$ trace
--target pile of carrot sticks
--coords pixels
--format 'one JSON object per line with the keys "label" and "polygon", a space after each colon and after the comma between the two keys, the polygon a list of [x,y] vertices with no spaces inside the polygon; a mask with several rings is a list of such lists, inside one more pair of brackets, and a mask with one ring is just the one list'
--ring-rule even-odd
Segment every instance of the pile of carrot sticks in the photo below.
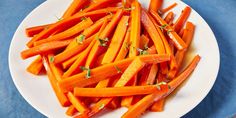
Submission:
{"label": "pile of carrot sticks", "polygon": [[164,110],[165,100],[171,93],[187,79],[194,70],[200,60],[200,56],[196,55],[187,67],[181,71],[183,61],[193,38],[195,29],[195,25],[187,20],[191,12],[191,8],[187,6],[182,11],[180,16],[174,21],[175,14],[170,10],[178,4],[174,3],[166,8],[162,8],[163,0],[151,0],[149,9],[143,8],[140,3],[136,0],[73,0],[61,18],[57,22],[44,25],[26,28],[26,35],[31,38],[27,44],[28,49],[21,52],[22,59],[26,59],[37,56],[35,60],[28,66],[27,71],[35,75],[39,75],[46,71],[48,78],[61,106],[68,107],[66,114],[74,117],[83,118],[95,116],[101,111],[105,109],[115,109],[121,107],[127,107],[128,111],[121,117],[126,118],[138,117],[146,111],[160,112]]}

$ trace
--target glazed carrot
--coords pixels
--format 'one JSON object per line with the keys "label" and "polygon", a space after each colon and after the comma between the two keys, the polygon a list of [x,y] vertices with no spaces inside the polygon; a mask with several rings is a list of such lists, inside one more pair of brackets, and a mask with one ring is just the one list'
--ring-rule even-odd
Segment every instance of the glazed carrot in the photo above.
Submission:
{"label": "glazed carrot", "polygon": [[164,110],[164,107],[163,107],[165,103],[165,99],[161,99],[159,100],[154,102],[150,108],[150,110],[156,112],[160,112]]}
{"label": "glazed carrot", "polygon": [[41,32],[36,36],[31,39],[27,44],[28,47],[33,47],[33,43],[36,41],[41,40],[41,39],[49,37],[50,35],[59,29],[63,27],[65,27],[73,25],[80,21],[82,17],[92,17],[105,16],[107,13],[112,12],[116,12],[117,10],[117,8],[103,8],[105,9],[101,9],[85,13],[81,14],[77,14],[71,17],[64,19],[61,20],[52,25],[46,30],[44,30]]}
{"label": "glazed carrot", "polygon": [[40,45],[41,44],[46,43],[51,41],[60,40],[66,39],[77,34],[93,24],[93,22],[90,18],[86,18],[86,19],[81,21],[81,22],[70,28],[65,31],[62,32],[54,35],[45,39],[38,41],[34,42],[34,46]]}
{"label": "glazed carrot", "polygon": [[68,116],[72,116],[75,115],[76,112],[78,112],[74,106],[73,105],[69,105],[71,106],[67,109],[66,113]]}
{"label": "glazed carrot", "polygon": [[[193,38],[194,34],[195,27],[191,22],[187,22],[186,25],[186,29],[184,30],[183,39],[186,43],[187,47],[188,45],[187,49],[189,47]],[[184,51],[177,51],[175,56],[178,67],[175,71],[174,69],[174,72],[173,72],[171,77],[175,77],[173,76],[176,75],[179,70],[181,65],[182,65],[182,62],[185,56],[187,50],[182,50]]]}
{"label": "glazed carrot", "polygon": [[87,0],[73,0],[73,1],[64,13],[62,17],[63,18],[67,18],[73,15],[77,12],[82,9],[82,8],[85,4],[85,3],[89,1]]}
{"label": "glazed carrot", "polygon": [[141,15],[140,10],[141,12],[141,7],[138,1],[136,1],[136,0],[132,2],[131,7],[131,8],[135,8],[131,11],[131,26],[130,41],[129,56],[130,57],[132,57],[138,55],[138,51],[137,50],[139,47],[140,43],[140,39],[141,25],[140,19]]}
{"label": "glazed carrot", "polygon": [[114,98],[113,99],[107,106],[107,107],[111,109],[115,109],[120,107],[120,103],[121,99],[118,97]]}
{"label": "glazed carrot", "polygon": [[102,64],[101,63],[105,54],[105,53],[102,54],[98,56],[100,57],[98,57],[96,62],[95,63],[95,67],[101,66]]}
{"label": "glazed carrot", "polygon": [[72,40],[66,40],[64,41],[54,41],[47,43],[37,46],[33,47],[34,48],[27,49],[21,52],[21,55],[22,59],[26,59],[33,56],[40,54],[44,54],[50,51],[63,48],[67,46],[71,41]]}
{"label": "glazed carrot", "polygon": [[45,70],[46,68],[48,78],[53,89],[55,94],[56,94],[58,100],[62,106],[69,106],[71,104],[69,100],[68,100],[66,96],[61,90],[58,86],[57,84],[58,82],[53,73],[49,64],[48,59],[47,57],[43,57],[43,63]]}
{"label": "glazed carrot", "polygon": [[106,18],[107,19],[109,20],[112,16],[110,15],[108,15],[104,17],[95,22],[94,24],[89,27],[85,29],[84,30],[81,34],[74,39],[67,47],[65,51],[77,46],[78,44],[76,40],[77,39],[83,38],[86,39],[88,39],[86,38],[92,36],[95,32],[99,32],[98,31],[104,22]]}
{"label": "glazed carrot", "polygon": [[173,29],[176,31],[174,32],[179,32],[183,26],[184,24],[187,20],[191,12],[191,8],[188,6],[186,7],[184,8],[186,9],[184,9],[179,17],[175,23],[174,22]]}
{"label": "glazed carrot", "polygon": [[63,69],[68,69],[73,63],[74,62],[75,62],[78,57],[79,59],[79,57],[81,53],[77,53],[79,54],[75,55],[67,60],[61,63]]}
{"label": "glazed carrot", "polygon": [[163,14],[174,8],[176,5],[177,7],[177,3],[174,3],[169,6],[165,8],[160,10],[160,13]]}
{"label": "glazed carrot", "polygon": [[164,29],[167,30],[167,34],[173,42],[175,46],[176,47],[180,50],[182,50],[186,48],[186,44],[184,42],[178,35],[171,27],[172,26],[167,25],[167,24],[155,11],[151,10],[150,12],[154,19],[160,24],[162,25],[160,26],[164,26]]}
{"label": "glazed carrot", "polygon": [[151,0],[151,2],[149,4],[149,9],[151,9],[157,12],[159,9],[160,11],[161,6],[162,8],[163,0]]}
{"label": "glazed carrot", "polygon": [[[88,67],[93,68],[94,64],[95,61],[99,54],[100,52],[100,54],[106,49],[107,41],[109,40],[105,41],[113,30],[114,30],[116,25],[120,19],[123,14],[123,10],[121,9],[119,9],[113,17],[112,19],[101,33],[100,35],[99,33],[98,39],[100,40],[97,40],[92,49],[89,55],[88,56],[87,60],[85,64],[85,67]],[[101,41],[104,41],[103,45],[102,43],[101,45]]]}
{"label": "glazed carrot", "polygon": [[57,54],[54,58],[54,63],[58,64],[59,63],[63,62],[75,55],[79,53],[85,49],[92,41],[96,36],[96,34],[94,34],[94,35],[86,39],[82,42],[82,44],[79,43],[77,46],[62,52],[62,53]]}
{"label": "glazed carrot", "polygon": [[147,85],[145,86],[135,86],[119,87],[115,87],[99,88],[77,88],[79,87],[74,88],[74,94],[75,96],[88,97],[108,97],[123,96],[140,95],[150,94],[154,92],[158,91],[157,86],[155,85]]}
{"label": "glazed carrot", "polygon": [[130,27],[129,27],[126,33],[125,38],[119,52],[116,57],[115,61],[117,61],[125,58],[129,50],[130,38]]}
{"label": "glazed carrot", "polygon": [[140,40],[140,46],[139,44],[140,49],[144,49],[148,47],[149,39],[147,36],[143,35],[141,35]]}
{"label": "glazed carrot", "polygon": [[200,57],[201,56],[197,55],[185,70],[178,76],[168,84],[170,86],[170,90],[167,89],[167,87],[158,92],[153,93],[146,96],[141,100],[133,106],[129,108],[127,112],[121,117],[123,118],[138,117],[155,101],[153,100],[157,100],[157,101],[163,98],[164,98],[174,91],[183,81],[187,79],[196,67],[199,61],[200,61]]}
{"label": "glazed carrot", "polygon": [[150,54],[156,54],[157,52],[155,46],[154,45],[152,46],[151,47],[147,49],[147,52]]}
{"label": "glazed carrot", "polygon": [[35,75],[38,75],[43,68],[42,60],[41,56],[38,56],[27,68],[26,70],[31,73]]}
{"label": "glazed carrot", "polygon": [[[74,87],[84,87],[98,82],[107,78],[111,77],[115,75],[119,75],[121,73],[116,69],[119,68],[119,71],[123,72],[134,59],[135,57],[126,59],[116,62],[112,63],[97,67],[98,68],[91,69],[91,78],[88,79],[84,76],[88,73],[84,72],[78,74],[62,80],[58,83],[62,91],[66,92],[72,90],[73,90]],[[148,64],[159,63],[166,61],[169,61],[170,57],[169,55],[155,54],[153,55],[146,55],[138,56],[143,62]]]}
{"label": "glazed carrot", "polygon": [[[52,63],[49,63],[49,65],[51,68],[52,72],[57,80],[58,81],[60,81],[62,78],[63,71],[59,66],[54,64],[55,63],[50,62]],[[48,56],[50,60],[51,58],[53,62],[54,54],[50,54]]]}
{"label": "glazed carrot", "polygon": [[25,29],[26,35],[29,37],[34,37],[32,36],[36,35],[42,31],[47,28],[51,25],[53,24],[45,24],[47,25],[43,25],[31,27]]}
{"label": "glazed carrot", "polygon": [[95,44],[96,40],[93,40],[87,48],[81,53],[80,54],[80,55],[77,59],[70,67],[63,75],[63,78],[69,77],[70,76],[76,72],[78,72],[79,69],[80,71],[79,67],[82,66],[83,63],[85,62],[88,55],[93,45]]}
{"label": "glazed carrot", "polygon": [[104,64],[112,62],[115,60],[116,56],[118,53],[123,42],[127,28],[127,24],[129,19],[129,16],[123,16],[118,24],[113,36],[111,40],[111,42],[109,46],[107,51],[106,52],[102,61],[102,64]]}
{"label": "glazed carrot", "polygon": [[67,95],[68,97],[68,98],[73,105],[76,109],[78,111],[82,114],[85,114],[89,112],[89,110],[85,104],[78,98],[73,95],[74,94],[70,92],[69,91]]}
{"label": "glazed carrot", "polygon": [[155,81],[156,76],[158,72],[158,66],[156,64],[152,64],[150,69],[149,74],[147,78],[146,85],[152,85]]}
{"label": "glazed carrot", "polygon": [[165,22],[170,25],[173,21],[174,17],[174,13],[171,11],[172,12],[168,12],[168,13],[164,19]]}
{"label": "glazed carrot", "polygon": [[150,36],[152,40],[153,41],[156,48],[158,54],[165,54],[165,48],[160,36],[158,32],[153,23],[149,17],[146,11],[143,9],[142,12],[141,21],[144,26],[144,27]]}

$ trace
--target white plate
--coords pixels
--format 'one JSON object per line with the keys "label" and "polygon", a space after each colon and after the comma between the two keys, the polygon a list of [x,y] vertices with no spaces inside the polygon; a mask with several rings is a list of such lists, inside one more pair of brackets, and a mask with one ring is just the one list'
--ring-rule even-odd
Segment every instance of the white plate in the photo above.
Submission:
{"label": "white plate", "polygon": [[[37,25],[50,23],[57,20],[56,16],[61,16],[63,12],[67,7],[72,0],[49,0],[51,1],[46,1],[35,9],[25,18],[16,31],[12,40],[9,53],[9,66],[12,77],[15,84],[18,90],[28,103],[32,105],[36,109],[43,114],[49,117],[59,118],[62,117],[66,117],[65,113],[66,109],[61,107],[54,94],[52,89],[46,76],[35,76],[26,72],[26,68],[33,59],[23,60],[20,57],[20,52],[26,48],[25,44],[30,39],[25,36],[24,29],[28,27]],[[196,26],[196,31],[194,36],[194,40],[192,43],[191,48],[187,56],[186,62],[188,63],[192,58],[195,54],[199,54],[202,58],[199,64],[187,82],[179,90],[177,94],[173,95],[167,100],[164,111],[159,113],[155,112],[150,112],[146,113],[143,117],[149,118],[160,117],[160,118],[167,117],[180,117],[182,116],[191,110],[198,104],[199,104],[208,93],[212,87],[216,79],[219,67],[220,60],[219,59],[219,51],[217,43],[213,33],[210,28],[204,20],[196,11],[192,10],[191,15],[189,21],[193,22]],[[182,9],[187,5],[179,0],[165,0],[164,6],[167,6],[174,2],[178,3],[177,7],[172,10],[176,13],[176,18],[180,14]],[[126,110],[126,108],[120,108],[120,109],[104,114],[99,115],[100,117],[109,118],[117,118],[121,116]],[[144,6],[148,6],[149,2],[148,0],[140,0]]]}

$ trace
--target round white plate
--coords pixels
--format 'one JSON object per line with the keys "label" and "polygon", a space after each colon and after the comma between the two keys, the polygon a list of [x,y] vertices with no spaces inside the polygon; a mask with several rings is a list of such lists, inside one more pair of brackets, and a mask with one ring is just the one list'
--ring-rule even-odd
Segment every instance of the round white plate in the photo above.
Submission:
{"label": "round white plate", "polygon": [[[65,114],[66,108],[62,108],[57,100],[46,76],[35,76],[27,72],[26,73],[26,68],[30,63],[33,59],[22,60],[20,56],[20,52],[26,48],[25,43],[30,40],[25,36],[25,28],[32,26],[38,25],[45,24],[57,21],[56,16],[60,17],[65,9],[67,8],[71,1],[72,0],[50,0],[46,1],[35,9],[25,18],[16,31],[12,40],[9,53],[9,66],[12,77],[15,84],[18,90],[28,103],[32,105],[36,109],[43,114],[48,117],[60,118],[67,117]],[[219,67],[220,60],[219,59],[219,51],[217,43],[214,35],[212,31],[208,25],[200,15],[196,11],[192,10],[189,21],[193,22],[196,26],[196,30],[193,41],[185,62],[187,63],[191,60],[194,55],[199,54],[202,58],[199,64],[191,76],[183,86],[179,89],[177,93],[168,98],[166,102],[165,108],[163,112],[151,112],[145,113],[144,117],[149,118],[180,117],[182,116],[191,110],[198,104],[199,104],[208,93],[212,87],[216,79]],[[177,7],[173,9],[173,12],[177,14],[176,17],[178,17],[182,9],[187,5],[179,0],[165,0],[164,6],[167,6],[174,2],[178,3]],[[108,118],[118,118],[128,109],[124,108],[119,109],[111,112],[107,112],[104,114],[100,114],[99,117]],[[139,0],[143,5],[147,7],[149,3],[149,0]]]}

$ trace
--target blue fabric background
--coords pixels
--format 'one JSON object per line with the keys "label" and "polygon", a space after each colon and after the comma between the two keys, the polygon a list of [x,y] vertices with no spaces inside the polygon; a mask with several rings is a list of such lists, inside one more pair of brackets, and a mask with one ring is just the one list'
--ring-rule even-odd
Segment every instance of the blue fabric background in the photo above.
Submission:
{"label": "blue fabric background", "polygon": [[[216,82],[213,88],[204,100],[195,108],[190,112],[183,117],[185,118],[195,118],[203,117],[216,118],[229,117],[233,116],[236,112],[236,62],[235,64],[236,56],[236,40],[235,36],[236,24],[236,0],[182,0],[196,10],[208,23],[212,29],[217,39],[220,49],[221,58],[221,63],[218,77]],[[44,118],[44,116],[27,103],[19,93],[14,85],[9,72],[8,63],[8,51],[11,40],[14,33],[17,27],[27,14],[37,6],[41,4],[45,0],[0,0],[0,116],[6,118],[4,117],[17,118],[29,118],[33,117],[40,118],[40,117]]]}

